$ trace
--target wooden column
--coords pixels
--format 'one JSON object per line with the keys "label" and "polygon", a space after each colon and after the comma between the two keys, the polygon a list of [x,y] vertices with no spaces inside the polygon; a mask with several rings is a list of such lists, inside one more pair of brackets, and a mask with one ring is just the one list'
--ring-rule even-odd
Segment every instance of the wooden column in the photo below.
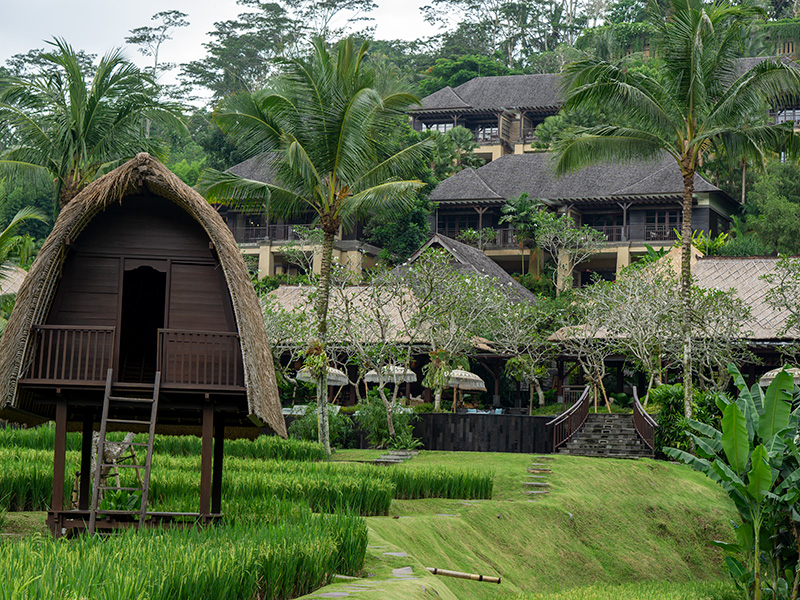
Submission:
{"label": "wooden column", "polygon": [[213,406],[210,402],[206,402],[203,406],[202,419],[202,437],[201,460],[200,508],[199,513],[204,516],[210,514],[211,510],[212,461],[214,411]]}
{"label": "wooden column", "polygon": [[92,458],[91,454],[93,430],[93,416],[86,416],[84,419],[82,433],[81,458],[78,508],[81,510],[88,510],[90,497],[91,467]]}
{"label": "wooden column", "polygon": [[54,455],[54,471],[53,478],[51,507],[54,512],[63,510],[63,505],[65,474],[66,433],[67,417],[67,400],[59,399],[56,405],[55,434]]}
{"label": "wooden column", "polygon": [[223,454],[224,438],[225,418],[223,413],[217,413],[214,422],[214,448],[211,499],[211,512],[215,514],[221,513],[222,478],[223,468]]}

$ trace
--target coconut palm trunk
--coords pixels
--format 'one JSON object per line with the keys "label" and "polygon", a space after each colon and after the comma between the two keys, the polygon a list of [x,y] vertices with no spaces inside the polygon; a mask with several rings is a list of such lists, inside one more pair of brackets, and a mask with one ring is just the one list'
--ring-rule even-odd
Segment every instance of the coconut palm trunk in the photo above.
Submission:
{"label": "coconut palm trunk", "polygon": [[692,335],[691,319],[692,315],[691,300],[691,258],[692,236],[692,205],[694,185],[694,170],[690,165],[690,158],[686,157],[682,163],[684,188],[682,210],[681,270],[680,283],[680,291],[682,310],[681,330],[682,344],[682,364],[684,384],[684,411],[687,419],[692,418],[692,355],[691,351]]}

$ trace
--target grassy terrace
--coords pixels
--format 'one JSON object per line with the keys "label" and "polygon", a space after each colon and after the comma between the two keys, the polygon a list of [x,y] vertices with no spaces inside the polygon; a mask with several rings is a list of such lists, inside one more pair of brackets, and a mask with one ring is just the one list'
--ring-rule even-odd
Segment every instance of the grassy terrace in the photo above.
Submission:
{"label": "grassy terrace", "polygon": [[[708,545],[710,539],[730,539],[729,521],[735,515],[725,496],[702,476],[682,466],[648,460],[626,461],[559,456],[547,463],[552,469],[549,495],[524,494],[531,455],[423,452],[401,466],[381,467],[361,463],[382,454],[378,451],[339,451],[330,462],[318,462],[317,447],[270,439],[228,444],[223,507],[227,519],[214,530],[130,533],[107,540],[84,539],[54,544],[44,530],[44,511],[49,500],[52,438],[46,428],[29,432],[0,432],[0,505],[18,509],[0,516],[0,600],[39,598],[190,599],[199,598],[312,598],[324,592],[343,592],[363,600],[411,600],[437,597],[455,600],[507,598],[517,600],[552,599],[603,600],[609,599],[728,600],[732,590],[723,580],[717,551]],[[161,438],[150,491],[157,510],[196,509],[200,440]],[[429,575],[425,566],[503,577],[501,586]],[[70,436],[69,469],[76,469],[79,438]],[[334,573],[359,579],[333,578]]]}
{"label": "grassy terrace", "polygon": [[[731,539],[730,520],[736,515],[726,496],[702,475],[680,465],[647,460],[631,461],[558,456],[550,463],[550,493],[530,502],[531,496],[523,493],[526,469],[532,461],[531,455],[424,452],[402,467],[417,470],[432,465],[495,470],[493,498],[486,501],[464,501],[440,499],[393,500],[389,517],[368,517],[369,541],[365,571],[376,576],[367,579],[369,589],[349,593],[360,600],[429,599],[434,589],[440,598],[454,600],[508,598],[518,600],[728,600],[738,596],[724,578],[720,554],[707,544],[710,539]],[[502,575],[501,586],[428,575],[425,566],[490,575]],[[334,459],[366,460],[380,453],[370,451],[340,451]],[[391,570],[411,566],[416,579],[402,580],[394,577]],[[323,591],[347,590],[353,582],[341,581]],[[390,556],[385,552],[406,552],[408,557]]]}

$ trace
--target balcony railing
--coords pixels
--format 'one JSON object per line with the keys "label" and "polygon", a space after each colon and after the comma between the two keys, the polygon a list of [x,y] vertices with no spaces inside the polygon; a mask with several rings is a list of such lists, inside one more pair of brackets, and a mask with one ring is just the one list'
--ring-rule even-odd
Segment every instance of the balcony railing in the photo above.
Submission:
{"label": "balcony railing", "polygon": [[526,127],[522,129],[519,142],[524,143],[531,143],[537,140],[535,133],[535,128]]}
{"label": "balcony railing", "polygon": [[213,388],[244,388],[239,337],[237,333],[160,329],[158,333],[158,370],[162,372],[162,383],[165,387],[194,388],[202,389]]}
{"label": "balcony railing", "polygon": [[676,230],[680,230],[680,224],[670,225],[635,224],[637,225],[619,226],[592,226],[592,228],[601,232],[605,237],[608,242],[635,241],[653,242],[666,241],[673,241],[677,239],[677,235]]}
{"label": "balcony railing", "polygon": [[105,382],[107,369],[113,366],[115,328],[94,327],[88,326],[78,327],[47,325],[34,326],[33,332],[36,351],[27,379],[50,383],[97,383],[101,384]]}
{"label": "balcony railing", "polygon": [[293,229],[299,227],[311,228],[315,226],[311,224],[295,224],[250,226],[240,227],[229,224],[231,230],[237,243],[256,243],[263,240],[280,241],[295,241],[301,239]]}
{"label": "balcony railing", "polygon": [[476,141],[480,144],[499,144],[501,140],[499,129],[492,130],[478,129],[471,129]]}
{"label": "balcony railing", "polygon": [[[484,248],[489,247],[502,247],[517,246],[518,244],[514,236],[514,229],[509,227],[507,228],[493,228],[495,233],[494,239],[484,241]],[[469,230],[474,228],[449,225],[443,227],[439,227],[437,233],[441,234],[454,239],[458,239],[459,235],[462,231]]]}

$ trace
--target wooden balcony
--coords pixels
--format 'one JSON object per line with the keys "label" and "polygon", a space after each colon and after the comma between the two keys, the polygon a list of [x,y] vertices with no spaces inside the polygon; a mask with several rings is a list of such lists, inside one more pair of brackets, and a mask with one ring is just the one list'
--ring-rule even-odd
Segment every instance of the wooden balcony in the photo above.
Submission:
{"label": "wooden balcony", "polygon": [[191,331],[168,329],[160,329],[158,341],[158,369],[162,374],[162,387],[167,388],[196,389],[244,389],[244,380],[241,364],[241,354],[238,334],[225,332]]}
{"label": "wooden balcony", "polygon": [[104,385],[107,369],[114,365],[115,328],[93,327],[71,327],[48,325],[34,326],[33,336],[36,352],[27,378],[27,382],[55,384],[83,383]]}
{"label": "wooden balcony", "polygon": [[[75,386],[104,387],[107,369],[114,368],[115,376],[119,377],[117,350],[116,328],[40,325],[33,329],[34,355],[27,375],[22,379],[23,383],[38,386]],[[197,391],[241,391],[245,390],[239,336],[235,332],[189,331],[170,329],[158,329],[156,368],[162,372],[162,389]]]}

